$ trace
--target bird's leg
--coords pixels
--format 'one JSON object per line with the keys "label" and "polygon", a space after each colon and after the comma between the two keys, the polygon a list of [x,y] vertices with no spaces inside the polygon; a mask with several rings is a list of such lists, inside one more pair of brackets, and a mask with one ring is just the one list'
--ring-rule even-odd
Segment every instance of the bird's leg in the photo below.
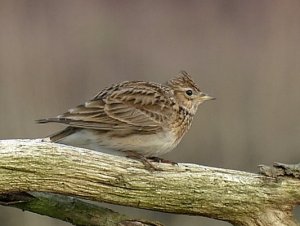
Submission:
{"label": "bird's leg", "polygon": [[148,157],[147,159],[154,161],[152,162],[166,163],[174,165],[178,165],[178,163],[173,161],[164,159],[157,157]]}
{"label": "bird's leg", "polygon": [[142,162],[147,170],[152,171],[161,171],[161,169],[155,166],[144,156],[143,155],[133,151],[126,151],[126,157],[138,160]]}

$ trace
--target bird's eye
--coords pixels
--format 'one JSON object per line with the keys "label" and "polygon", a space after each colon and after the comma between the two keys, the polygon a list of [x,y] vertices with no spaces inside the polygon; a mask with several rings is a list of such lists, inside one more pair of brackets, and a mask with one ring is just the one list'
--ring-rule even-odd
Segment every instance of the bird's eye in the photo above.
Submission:
{"label": "bird's eye", "polygon": [[186,93],[188,96],[192,96],[193,92],[192,90],[187,90]]}

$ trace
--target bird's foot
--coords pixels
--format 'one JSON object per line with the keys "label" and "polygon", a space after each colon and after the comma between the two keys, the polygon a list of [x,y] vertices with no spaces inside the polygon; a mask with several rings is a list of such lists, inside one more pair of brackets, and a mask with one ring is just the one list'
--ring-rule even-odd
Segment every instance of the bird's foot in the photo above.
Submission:
{"label": "bird's foot", "polygon": [[146,159],[150,160],[154,161],[152,162],[164,163],[175,165],[178,165],[178,163],[173,161],[164,159],[157,157],[149,157]]}
{"label": "bird's foot", "polygon": [[137,160],[141,161],[147,170],[152,171],[162,171],[162,169],[153,165],[149,159],[142,155],[136,152],[132,151],[126,151],[127,154],[126,157]]}

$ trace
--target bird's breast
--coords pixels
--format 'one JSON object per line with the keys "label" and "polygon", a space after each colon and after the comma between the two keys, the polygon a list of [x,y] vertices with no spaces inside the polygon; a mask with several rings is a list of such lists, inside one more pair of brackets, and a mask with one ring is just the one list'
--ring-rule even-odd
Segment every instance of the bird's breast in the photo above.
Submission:
{"label": "bird's breast", "polygon": [[177,138],[178,142],[177,140],[178,144],[182,138],[189,129],[192,123],[193,117],[193,115],[191,114],[186,110],[182,108],[180,108],[178,114],[176,114],[176,115],[172,121],[172,122],[170,125],[170,127],[173,132]]}

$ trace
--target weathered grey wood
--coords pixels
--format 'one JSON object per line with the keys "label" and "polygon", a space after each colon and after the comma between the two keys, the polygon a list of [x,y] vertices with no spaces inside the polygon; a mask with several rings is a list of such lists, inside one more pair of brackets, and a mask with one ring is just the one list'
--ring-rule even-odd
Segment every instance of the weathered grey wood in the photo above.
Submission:
{"label": "weathered grey wood", "polygon": [[144,165],[139,162],[122,157],[112,156],[88,150],[35,140],[2,140],[0,144],[0,193],[7,193],[15,191],[33,191],[50,192],[80,197],[86,199],[161,211],[184,214],[200,215],[231,222],[235,225],[243,225],[247,226],[258,225],[289,226],[300,225],[292,218],[291,211],[295,205],[300,203],[300,180],[292,177],[280,177],[274,178],[261,175],[231,170],[214,168],[188,164],[181,164],[174,166],[167,164],[158,164],[162,171],[151,172],[144,169]]}

